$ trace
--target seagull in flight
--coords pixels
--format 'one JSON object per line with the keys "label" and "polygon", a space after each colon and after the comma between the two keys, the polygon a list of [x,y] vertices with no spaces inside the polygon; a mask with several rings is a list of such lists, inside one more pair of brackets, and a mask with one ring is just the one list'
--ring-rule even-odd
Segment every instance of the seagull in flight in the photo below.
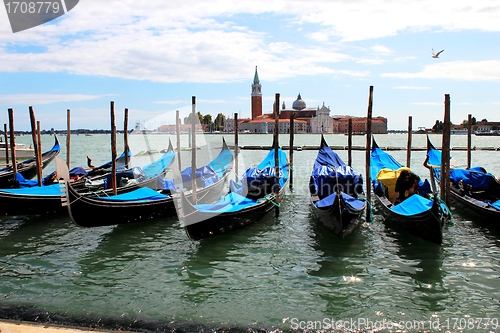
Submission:
{"label": "seagull in flight", "polygon": [[439,56],[444,50],[444,49],[436,53],[435,53],[433,49],[432,50],[432,57],[435,58],[439,58]]}

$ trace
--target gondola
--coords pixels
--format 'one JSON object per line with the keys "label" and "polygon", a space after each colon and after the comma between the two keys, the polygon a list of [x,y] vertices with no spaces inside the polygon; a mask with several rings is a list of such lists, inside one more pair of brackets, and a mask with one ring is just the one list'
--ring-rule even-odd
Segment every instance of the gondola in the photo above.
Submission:
{"label": "gondola", "polygon": [[356,174],[352,168],[344,163],[340,157],[329,147],[323,135],[321,137],[321,144],[314,164],[309,183],[310,201],[314,212],[320,221],[330,230],[340,237],[343,238],[352,233],[360,223],[362,213],[366,209],[367,203],[364,199],[363,179],[361,174]]}
{"label": "gondola", "polygon": [[[468,212],[486,221],[491,221],[498,222],[500,218],[500,183],[497,178],[482,167],[478,166],[467,169],[461,168],[450,168],[450,198],[453,204],[458,208]],[[427,158],[423,165],[432,170],[436,181],[441,182],[440,172],[442,153],[436,149],[427,136]]]}
{"label": "gondola", "polygon": [[[34,157],[18,163],[16,166],[17,168],[17,173],[21,175],[25,179],[29,179],[33,178],[37,176],[37,166],[36,157]],[[17,179],[14,179],[13,170],[12,164],[0,169],[0,188],[6,188],[17,187]],[[42,165],[42,169],[46,167],[60,152],[60,145],[56,135],[54,135],[54,143],[53,147],[49,150],[43,153],[41,157]]]}
{"label": "gondola", "polygon": [[[64,192],[61,197],[68,209],[69,215],[74,224],[81,227],[92,227],[125,224],[142,221],[146,221],[167,216],[171,216],[176,213],[173,196],[180,186],[170,179],[163,182],[164,188],[156,190],[148,187],[141,187],[128,192],[115,195],[84,195],[75,190],[70,182],[64,182]],[[196,175],[197,193],[200,198],[209,201],[215,200],[227,186],[227,182],[231,173],[233,161],[233,155],[224,140],[223,146],[217,157],[208,164],[197,169]],[[191,172],[184,172],[191,167],[185,169],[183,173],[186,187],[192,181],[185,179]]]}
{"label": "gondola", "polygon": [[395,184],[398,176],[401,171],[408,168],[404,167],[390,155],[383,151],[372,137],[372,149],[370,159],[370,174],[372,181],[372,187],[376,200],[377,205],[384,216],[387,220],[395,223],[412,234],[432,243],[441,244],[443,239],[443,229],[447,221],[450,217],[450,213],[445,204],[441,202],[435,190],[435,186],[431,185],[427,179],[419,182],[419,193],[410,196],[405,200],[395,205],[393,205],[390,199],[394,190]]}
{"label": "gondola", "polygon": [[[247,169],[244,175],[237,182],[230,180],[230,192],[226,195],[221,197],[217,202],[209,204],[193,204],[188,197],[183,194],[177,199],[179,217],[189,238],[195,241],[219,235],[242,228],[256,222],[264,216],[278,204],[284,196],[289,174],[289,166],[286,154],[278,147],[278,160],[279,172],[278,183],[276,183],[275,171],[275,149],[273,148],[257,166]],[[275,184],[279,184],[277,196],[274,192]]]}
{"label": "gondola", "polygon": [[[42,186],[38,186],[38,182],[31,180],[24,180],[20,182],[21,188],[5,189],[0,189],[0,215],[25,215],[48,214],[57,213],[62,211],[60,187],[57,181],[57,172],[55,171],[44,178],[42,182]],[[162,174],[173,162],[175,155],[171,143],[169,149],[164,155],[157,160],[143,167],[135,167],[131,169],[124,169],[117,173],[117,179],[121,181],[122,186],[118,188],[119,193],[129,191],[140,186],[147,186],[156,188],[157,182],[156,176]],[[92,177],[93,173],[89,173],[81,167],[76,167],[69,171],[69,179],[72,183],[74,189],[81,193],[85,193],[89,194],[96,190],[103,193],[111,191],[105,189],[105,179],[99,182],[100,185],[89,186],[85,183],[96,178],[101,178],[101,175]],[[126,162],[125,156],[128,153],[124,152],[116,159],[116,164],[118,168],[122,168]],[[107,162],[95,169],[106,170],[111,163]]]}

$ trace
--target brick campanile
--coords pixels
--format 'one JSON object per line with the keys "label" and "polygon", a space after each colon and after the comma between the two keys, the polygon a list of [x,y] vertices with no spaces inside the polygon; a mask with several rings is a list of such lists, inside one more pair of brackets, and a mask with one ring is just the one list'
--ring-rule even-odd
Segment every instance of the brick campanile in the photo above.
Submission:
{"label": "brick campanile", "polygon": [[252,120],[257,118],[257,117],[262,115],[262,95],[261,88],[256,65],[254,78],[252,86],[251,103]]}

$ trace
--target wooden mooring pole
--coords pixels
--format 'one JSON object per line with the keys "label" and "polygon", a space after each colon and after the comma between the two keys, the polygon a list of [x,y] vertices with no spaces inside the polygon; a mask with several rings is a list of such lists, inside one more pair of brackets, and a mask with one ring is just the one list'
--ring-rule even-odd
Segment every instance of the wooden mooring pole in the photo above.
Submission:
{"label": "wooden mooring pole", "polygon": [[289,153],[289,188],[293,188],[293,165],[294,137],[295,128],[294,125],[294,120],[295,116],[294,112],[290,112],[290,132]]}
{"label": "wooden mooring pole", "polygon": [[471,139],[472,133],[472,125],[471,123],[472,119],[472,115],[470,114],[468,114],[468,128],[467,147],[467,168],[468,170],[471,166],[471,160],[472,138]]}
{"label": "wooden mooring pole", "polygon": [[238,171],[239,164],[238,166],[239,150],[238,123],[238,113],[234,113],[234,133],[235,139],[234,137],[235,142],[234,146],[235,152],[235,177],[236,181],[238,181],[239,169]]}
{"label": "wooden mooring pole", "polygon": [[196,121],[197,117],[196,112],[196,97],[192,95],[192,106],[191,129],[191,137],[192,145],[191,143],[192,161],[192,175],[191,173],[192,179],[192,204],[196,204],[197,200],[196,185],[196,152],[197,148],[196,139]]}
{"label": "wooden mooring pole", "polygon": [[[366,153],[365,157],[366,171],[366,198],[368,203],[367,208],[368,212],[367,216],[369,216],[371,212],[370,213],[371,201],[371,184],[370,167],[371,147],[372,125],[372,118],[373,96],[373,86],[370,86],[369,91],[369,95],[367,116],[366,139]],[[368,220],[372,218],[371,217],[366,219]]]}
{"label": "wooden mooring pole", "polygon": [[409,168],[411,168],[411,160],[412,140],[412,116],[409,116],[408,119],[408,132],[407,149],[406,166]]}
{"label": "wooden mooring pole", "polygon": [[280,200],[279,199],[279,192],[280,188],[279,183],[279,154],[278,150],[279,146],[279,116],[280,94],[276,92],[275,99],[274,111],[275,123],[273,137],[274,158],[275,166],[275,182],[273,188],[273,192],[275,195],[276,206],[275,207],[275,216],[278,217],[280,212],[279,209]]}
{"label": "wooden mooring pole", "polygon": [[351,166],[352,166],[352,118],[349,118],[348,121],[348,165]]}
{"label": "wooden mooring pole", "polygon": [[16,151],[15,142],[14,121],[14,112],[12,108],[8,108],[9,123],[10,145],[13,174],[13,181],[15,182],[17,179],[17,168]]}
{"label": "wooden mooring pole", "polygon": [[70,155],[70,147],[71,127],[71,122],[70,124],[71,114],[70,109],[67,109],[67,126],[66,145],[66,163],[69,169],[70,167],[71,160]]}
{"label": "wooden mooring pole", "polygon": [[441,175],[441,196],[444,201],[446,205],[450,206],[450,146],[450,134],[451,130],[450,121],[450,95],[445,93],[445,107],[443,125],[442,148]]}
{"label": "wooden mooring pole", "polygon": [[116,162],[117,155],[116,148],[116,129],[115,118],[114,101],[110,101],[110,107],[111,129],[111,147],[112,163],[111,186],[113,192],[113,196],[117,194],[116,169],[117,169]]}
{"label": "wooden mooring pole", "polygon": [[31,125],[32,135],[32,139],[35,155],[36,166],[37,176],[38,186],[41,186],[42,182],[42,169],[40,164],[39,163],[39,154],[40,154],[38,141],[37,132],[36,121],[34,111],[32,106],[29,106],[29,112]]}
{"label": "wooden mooring pole", "polygon": [[9,137],[8,132],[7,125],[5,122],[4,127],[4,132],[5,150],[5,154],[6,164],[7,166],[10,162],[9,161],[9,144],[8,139]]}
{"label": "wooden mooring pole", "polygon": [[39,165],[38,172],[39,178],[38,185],[41,186],[42,184],[42,173],[43,169],[42,156],[42,150],[41,131],[41,126],[40,121],[37,121],[37,136],[38,154],[36,155],[37,163],[38,167]]}
{"label": "wooden mooring pole", "polygon": [[129,152],[128,133],[128,108],[125,108],[124,111],[124,140],[125,164],[125,168],[128,168],[129,166],[130,159],[129,156]]}

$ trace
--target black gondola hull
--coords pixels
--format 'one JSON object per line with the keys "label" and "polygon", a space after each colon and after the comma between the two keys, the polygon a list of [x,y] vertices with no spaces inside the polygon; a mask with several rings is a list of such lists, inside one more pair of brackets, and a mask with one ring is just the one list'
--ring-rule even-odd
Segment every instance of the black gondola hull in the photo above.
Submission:
{"label": "black gondola hull", "polygon": [[[275,200],[271,200],[261,199],[258,205],[230,213],[220,213],[222,214],[200,212],[190,204],[186,197],[182,197],[182,204],[183,208],[188,207],[185,211],[191,212],[181,218],[183,222],[186,233],[190,239],[198,241],[199,240],[224,234],[244,227],[257,222],[265,216],[265,215],[276,207]],[[284,197],[286,185],[286,183],[281,189],[278,195],[279,201]],[[195,223],[186,222],[190,220],[199,221]]]}
{"label": "black gondola hull", "polygon": [[443,238],[443,231],[447,216],[443,216],[442,210],[440,209],[439,204],[440,203],[434,202],[431,209],[422,213],[409,216],[396,213],[390,207],[390,202],[386,197],[375,194],[376,202],[378,208],[387,221],[394,223],[411,234],[430,242],[437,244],[442,244]]}
{"label": "black gondola hull", "polygon": [[134,222],[145,221],[165,217],[175,216],[175,209],[172,198],[167,198],[163,200],[154,200],[142,202],[127,202],[104,201],[92,196],[84,196],[75,191],[71,186],[67,186],[69,204],[68,210],[71,220],[77,225],[81,227],[93,227],[132,223]]}
{"label": "black gondola hull", "polygon": [[[21,174],[25,179],[31,179],[37,176],[37,164],[35,157],[24,161],[17,164],[17,172]],[[8,166],[0,169],[0,188],[7,188],[11,187],[16,184],[13,173],[12,166]],[[49,163],[53,161],[55,157],[59,154],[60,150],[59,142],[56,136],[54,136],[54,144],[52,148],[48,151],[44,152],[41,157],[42,163],[42,169],[46,167]]]}
{"label": "black gondola hull", "polygon": [[490,206],[483,201],[478,200],[463,193],[459,189],[455,187],[450,187],[450,198],[455,207],[468,213],[482,220],[490,222],[494,222],[496,225],[500,225],[500,211]]}
{"label": "black gondola hull", "polygon": [[[49,195],[33,195],[2,191],[0,188],[0,215],[32,215],[53,214],[66,211],[65,210],[61,203],[61,194]],[[143,181],[143,182],[117,188],[117,193],[124,193],[132,191],[140,187],[149,187],[155,189],[157,184],[157,180],[156,177]],[[73,185],[72,187],[74,191],[80,194],[92,195],[85,186]],[[111,189],[99,191],[100,195],[108,195],[112,193]]]}
{"label": "black gondola hull", "polygon": [[[172,197],[162,199],[148,200],[139,202],[129,201],[104,201],[93,195],[83,195],[77,192],[71,185],[67,185],[68,210],[71,220],[77,225],[81,227],[94,227],[125,224],[161,218],[176,216],[176,208]],[[228,172],[217,182],[209,186],[197,190],[197,198],[207,202],[215,201],[221,194],[227,186],[230,173],[230,168],[228,168]]]}
{"label": "black gondola hull", "polygon": [[335,201],[333,205],[325,208],[319,208],[315,206],[316,200],[311,196],[311,205],[315,214],[322,224],[328,229],[341,238],[344,238],[352,233],[357,228],[360,223],[363,210],[352,212],[345,207],[339,207],[338,198]]}
{"label": "black gondola hull", "polygon": [[59,213],[64,211],[61,202],[60,196],[44,196],[44,197],[33,195],[17,195],[6,192],[0,192],[0,215],[26,215],[49,214]]}
{"label": "black gondola hull", "polygon": [[[315,214],[322,224],[328,229],[341,238],[348,236],[357,228],[360,223],[361,216],[366,208],[366,200],[361,206],[358,197],[360,195],[364,196],[362,184],[355,172],[346,164],[342,160],[337,153],[330,149],[323,135],[321,135],[321,145],[314,163],[309,185],[310,203]],[[352,199],[357,203],[357,207],[348,204],[344,199],[344,195]],[[326,202],[320,200],[326,198]]]}

